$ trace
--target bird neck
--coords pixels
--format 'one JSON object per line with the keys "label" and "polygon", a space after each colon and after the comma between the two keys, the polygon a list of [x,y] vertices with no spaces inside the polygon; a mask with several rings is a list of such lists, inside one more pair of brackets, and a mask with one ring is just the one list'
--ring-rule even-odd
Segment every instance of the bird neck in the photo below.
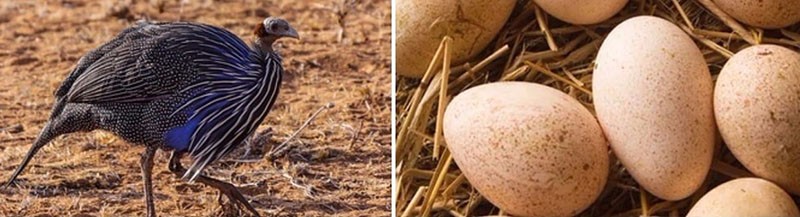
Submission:
{"label": "bird neck", "polygon": [[259,37],[255,38],[254,43],[255,47],[261,51],[264,52],[273,52],[273,47],[272,47],[274,43],[277,39],[277,37],[267,36],[265,37]]}

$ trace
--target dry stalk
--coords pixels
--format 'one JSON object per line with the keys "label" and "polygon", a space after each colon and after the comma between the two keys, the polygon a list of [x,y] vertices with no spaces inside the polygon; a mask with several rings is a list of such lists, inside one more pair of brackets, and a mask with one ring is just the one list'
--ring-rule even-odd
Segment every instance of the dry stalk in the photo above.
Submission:
{"label": "dry stalk", "polygon": [[547,43],[550,48],[550,50],[554,51],[558,51],[559,50],[557,45],[553,36],[550,32],[549,28],[547,24],[546,16],[542,10],[537,6],[535,6],[535,12],[537,21],[542,32],[544,32]]}
{"label": "dry stalk", "polygon": [[437,113],[436,125],[434,137],[433,157],[435,160],[439,158],[440,154],[439,151],[442,147],[441,143],[445,142],[444,141],[443,137],[443,120],[444,114],[448,99],[447,93],[448,87],[448,83],[450,75],[450,68],[451,62],[450,58],[452,38],[447,35],[444,39],[444,51],[442,68],[442,72],[440,78],[440,89],[438,106]]}
{"label": "dry stalk", "polygon": [[[760,42],[775,44],[800,49],[800,34],[795,27],[767,31],[743,26],[725,14],[709,0],[633,0],[620,13],[606,21],[594,25],[578,26],[552,20],[548,22],[548,15],[530,1],[515,13],[498,35],[496,41],[472,61],[449,69],[442,66],[444,52],[441,44],[422,81],[406,82],[397,95],[409,96],[399,111],[398,160],[398,209],[403,211],[402,216],[497,216],[504,213],[498,208],[493,206],[472,187],[464,174],[455,167],[441,135],[442,108],[446,106],[448,99],[473,86],[500,81],[525,81],[548,85],[562,91],[575,98],[593,113],[592,90],[593,61],[598,48],[613,27],[632,16],[654,15],[674,23],[696,41],[714,77],[726,62],[737,51]],[[736,163],[732,153],[723,147],[716,156],[706,182],[689,198],[677,201],[667,201],[647,195],[615,157],[611,154],[611,166],[607,185],[598,201],[577,216],[678,216],[685,215],[690,207],[710,189],[732,178],[753,176],[745,168]]]}
{"label": "dry stalk", "polygon": [[738,34],[746,41],[751,44],[755,45],[756,44],[760,44],[760,42],[756,40],[752,34],[747,30],[737,21],[724,12],[719,8],[718,8],[716,4],[710,0],[697,0],[702,4],[712,13],[721,19],[722,23],[723,22],[732,29]]}
{"label": "dry stalk", "polygon": [[307,119],[301,127],[294,132],[291,136],[282,143],[274,148],[270,153],[269,156],[270,159],[275,159],[280,157],[286,153],[291,147],[287,144],[291,141],[304,129],[323,111],[334,107],[333,103],[329,102],[321,107],[316,111],[312,115],[312,116]]}
{"label": "dry stalk", "polygon": [[[444,44],[445,40],[442,40],[433,57],[420,84],[416,89],[412,98],[405,110],[405,114],[416,114],[421,98],[423,91],[427,86],[428,82],[430,82],[432,76],[433,70],[438,63],[437,61],[442,52],[444,48]],[[416,118],[416,116],[405,116],[404,122],[402,123],[401,127],[397,129],[399,132],[396,139],[397,145],[396,151],[398,158],[404,157],[406,152],[407,154],[406,146],[408,143],[407,139],[408,135],[408,131],[412,129],[412,124]]]}

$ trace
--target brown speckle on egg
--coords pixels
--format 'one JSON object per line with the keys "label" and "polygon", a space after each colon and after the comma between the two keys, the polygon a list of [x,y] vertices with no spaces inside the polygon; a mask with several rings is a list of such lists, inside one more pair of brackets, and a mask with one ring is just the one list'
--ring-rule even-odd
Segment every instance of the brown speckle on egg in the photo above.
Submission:
{"label": "brown speckle on egg", "polygon": [[757,27],[770,29],[774,29],[786,27],[795,23],[800,22],[800,1],[796,0],[761,0],[757,1],[749,0],[714,0],[718,7],[729,15],[746,24]]}
{"label": "brown speckle on egg", "polygon": [[570,23],[580,25],[595,24],[606,20],[620,11],[626,4],[629,0],[533,0],[536,4],[549,14],[563,21]]}
{"label": "brown speckle on egg", "polygon": [[704,195],[692,208],[687,215],[690,217],[696,216],[700,217],[711,216],[792,216],[796,217],[800,216],[800,212],[790,196],[778,186],[766,180],[755,178],[739,178],[724,183],[716,187]]}
{"label": "brown speckle on egg", "polygon": [[492,40],[509,17],[516,4],[516,0],[500,0],[494,1],[472,0],[405,0],[396,2],[397,19],[395,39],[396,45],[396,71],[398,75],[415,78],[422,78],[443,37],[448,36],[453,38],[450,54],[454,65],[460,64],[482,51]]}
{"label": "brown speckle on egg", "polygon": [[[796,93],[800,92],[800,54],[789,49],[775,45],[757,45],[738,52],[726,63],[718,77],[714,95],[715,115],[723,139],[736,158],[749,170],[756,175],[776,183],[791,192],[800,196],[800,168],[797,164],[800,160],[800,111],[800,96]],[[761,55],[767,52],[771,55]]]}
{"label": "brown speckle on egg", "polygon": [[591,113],[576,100],[562,92],[546,86],[523,82],[497,82],[474,87],[458,94],[447,107],[444,118],[444,137],[455,161],[471,185],[492,203],[506,212],[518,216],[569,216],[580,212],[594,202],[605,186],[609,166],[608,149],[600,127]]}
{"label": "brown speckle on egg", "polygon": [[678,200],[688,197],[700,187],[710,169],[716,133],[712,106],[713,82],[703,55],[690,37],[674,24],[660,18],[649,16],[639,16],[627,20],[615,27],[602,44],[596,59],[598,66],[593,75],[593,94],[597,117],[614,153],[637,182],[654,195],[665,200]]}

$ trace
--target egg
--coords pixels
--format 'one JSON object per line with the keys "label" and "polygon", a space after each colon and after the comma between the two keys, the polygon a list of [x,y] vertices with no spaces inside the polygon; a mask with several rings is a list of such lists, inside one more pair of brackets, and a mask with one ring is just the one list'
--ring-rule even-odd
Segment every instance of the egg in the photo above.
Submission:
{"label": "egg", "polygon": [[599,23],[608,19],[621,10],[627,4],[628,0],[533,0],[536,4],[549,14],[561,20],[572,24],[583,25]]}
{"label": "egg", "polygon": [[517,1],[511,0],[486,1],[480,0],[398,0],[397,5],[397,22],[395,38],[396,46],[396,71],[398,75],[414,78],[421,78],[424,74],[443,37],[450,35],[453,39],[451,50],[452,63],[455,65],[464,63],[484,49],[498,33],[510,15]]}
{"label": "egg", "polygon": [[800,195],[800,54],[789,49],[775,45],[757,45],[739,51],[726,63],[717,79],[714,96],[715,116],[723,139],[736,158],[749,170],[756,175],[776,183],[791,192]]}
{"label": "egg", "polygon": [[597,117],[614,153],[634,179],[645,189],[654,195],[665,200],[679,200],[687,197],[698,189],[710,169],[716,134],[712,103],[713,85],[708,68],[701,52],[691,38],[675,25],[663,19],[651,16],[638,16],[626,20],[612,30],[599,48],[592,82],[594,102]]}
{"label": "egg", "polygon": [[444,137],[455,162],[471,185],[492,203],[507,213],[518,216],[571,216],[579,213],[595,201],[605,185],[609,167],[608,148],[597,121],[589,111],[575,99],[555,89],[538,84],[522,82],[499,82],[476,86],[457,95],[447,107],[443,120]]}
{"label": "egg", "polygon": [[749,25],[769,29],[774,29],[786,27],[795,23],[800,22],[800,1],[796,0],[714,0],[717,6],[729,15],[737,20]]}
{"label": "egg", "polygon": [[800,216],[800,212],[791,197],[778,186],[768,181],[757,178],[739,178],[724,183],[716,187],[704,195],[691,209],[687,215],[690,217],[695,216],[699,217],[714,216],[783,216],[787,217],[794,216]]}

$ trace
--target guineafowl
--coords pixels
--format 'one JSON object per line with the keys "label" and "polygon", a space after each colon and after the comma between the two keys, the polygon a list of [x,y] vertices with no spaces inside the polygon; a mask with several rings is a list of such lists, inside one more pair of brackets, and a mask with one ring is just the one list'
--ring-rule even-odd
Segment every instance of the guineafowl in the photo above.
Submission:
{"label": "guineafowl", "polygon": [[[21,163],[6,184],[11,185],[38,151],[57,136],[75,132],[85,132],[99,129],[111,132],[129,142],[146,146],[140,162],[142,168],[147,216],[155,216],[151,177],[154,155],[157,150],[171,151],[169,170],[187,181],[197,181],[217,189],[239,207],[244,207],[253,215],[260,216],[234,185],[202,175],[203,169],[233,150],[254,132],[270,110],[279,92],[283,72],[281,57],[271,49],[274,42],[282,37],[299,38],[297,31],[283,19],[270,17],[255,26],[253,43],[249,46],[230,31],[210,25],[187,22],[167,22],[161,23],[142,21],[118,34],[115,38],[82,57],[76,66],[56,91],[51,116]],[[193,160],[191,166],[184,168],[179,161],[187,152]]]}

